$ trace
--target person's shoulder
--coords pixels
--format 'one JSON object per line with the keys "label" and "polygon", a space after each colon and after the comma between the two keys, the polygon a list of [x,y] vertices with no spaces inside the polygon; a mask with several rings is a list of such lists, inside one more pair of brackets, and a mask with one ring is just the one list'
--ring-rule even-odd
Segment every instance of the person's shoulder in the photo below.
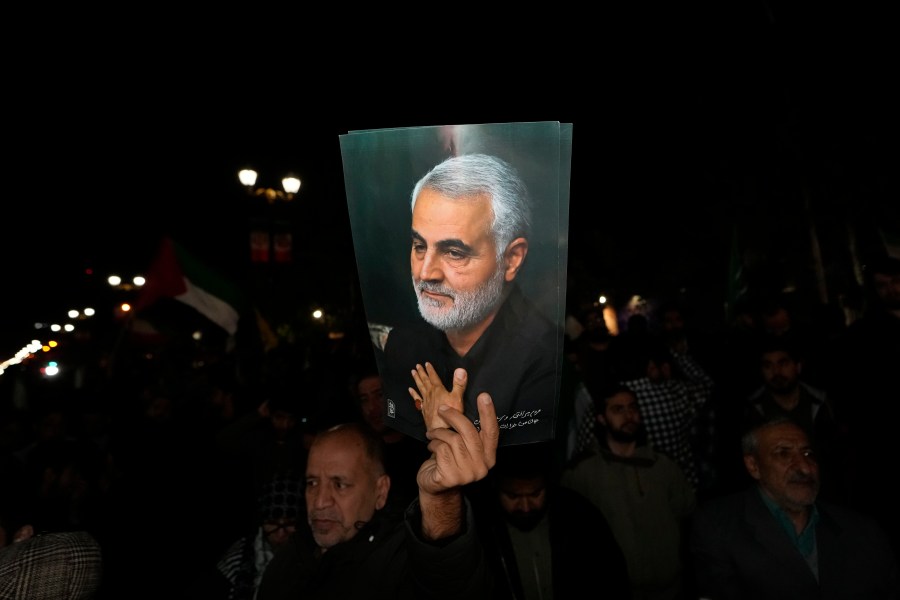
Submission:
{"label": "person's shoulder", "polygon": [[17,542],[4,549],[0,558],[0,579],[9,579],[20,592],[25,592],[27,597],[66,597],[65,593],[83,594],[88,598],[99,586],[103,563],[100,543],[87,531],[67,531],[41,534],[24,541]]}
{"label": "person's shoulder", "polygon": [[633,459],[643,466],[652,467],[656,466],[666,468],[671,468],[680,469],[677,463],[665,453],[658,451],[650,442],[637,447],[634,454]]}
{"label": "person's shoulder", "polygon": [[506,299],[503,306],[505,312],[513,317],[514,322],[524,325],[520,329],[522,333],[533,337],[544,336],[556,336],[562,333],[562,327],[557,326],[556,322],[544,313],[533,300],[527,297],[519,287],[515,286]]}
{"label": "person's shoulder", "polygon": [[555,512],[558,514],[564,514],[567,519],[571,519],[582,520],[582,517],[588,516],[592,519],[605,519],[601,510],[583,494],[577,490],[562,485],[558,485],[553,488]]}
{"label": "person's shoulder", "polygon": [[807,395],[814,404],[822,404],[826,402],[827,398],[827,394],[825,390],[813,386],[805,382],[801,382],[800,385],[801,394]]}
{"label": "person's shoulder", "polygon": [[565,527],[579,528],[583,533],[594,535],[600,533],[611,535],[608,522],[602,510],[583,494],[577,490],[561,485],[556,485],[552,491],[553,496],[550,500],[550,519]]}
{"label": "person's shoulder", "polygon": [[871,534],[882,535],[882,528],[876,519],[867,514],[846,506],[828,501],[818,500],[816,506],[820,516],[824,521],[839,525],[843,529],[852,529],[858,531],[865,531]]}
{"label": "person's shoulder", "polygon": [[667,482],[671,486],[692,487],[684,473],[683,469],[676,461],[666,454],[655,449],[649,445],[639,447],[632,460],[636,466],[645,468],[654,472],[654,477],[661,481]]}
{"label": "person's shoulder", "polygon": [[569,473],[581,469],[595,461],[600,459],[600,451],[596,446],[592,445],[575,453],[569,460],[565,466],[564,473],[568,472]]}

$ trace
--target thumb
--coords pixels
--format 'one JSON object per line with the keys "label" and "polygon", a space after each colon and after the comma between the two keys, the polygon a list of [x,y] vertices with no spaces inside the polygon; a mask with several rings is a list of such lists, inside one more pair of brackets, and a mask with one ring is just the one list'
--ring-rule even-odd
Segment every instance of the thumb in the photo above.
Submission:
{"label": "thumb", "polygon": [[453,386],[452,393],[457,394],[461,397],[467,385],[467,373],[465,369],[461,368],[457,368],[454,372],[453,379]]}

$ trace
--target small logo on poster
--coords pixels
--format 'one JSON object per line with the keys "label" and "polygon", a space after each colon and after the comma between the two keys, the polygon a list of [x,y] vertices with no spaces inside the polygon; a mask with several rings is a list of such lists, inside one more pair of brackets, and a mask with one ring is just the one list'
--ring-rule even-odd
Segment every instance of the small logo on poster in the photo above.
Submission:
{"label": "small logo on poster", "polygon": [[387,402],[387,415],[392,418],[396,418],[396,410],[394,402],[390,399],[388,399]]}

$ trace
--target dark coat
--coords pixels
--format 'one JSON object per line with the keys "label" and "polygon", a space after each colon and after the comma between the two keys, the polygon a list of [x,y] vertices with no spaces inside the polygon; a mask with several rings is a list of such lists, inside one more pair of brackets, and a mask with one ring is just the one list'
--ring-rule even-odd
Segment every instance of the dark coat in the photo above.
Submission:
{"label": "dark coat", "polygon": [[[257,600],[319,599],[342,600],[397,600],[448,599],[485,600],[490,598],[490,579],[484,564],[484,556],[473,527],[469,527],[459,536],[433,545],[423,541],[416,525],[421,523],[421,514],[415,500],[402,519],[395,519],[392,513],[379,512],[350,539],[320,554],[308,529],[298,529],[289,543],[279,549],[268,565],[258,590]],[[471,508],[467,515],[467,523],[472,523]]]}
{"label": "dark coat", "polygon": [[749,599],[770,600],[898,598],[898,568],[885,535],[870,518],[842,507],[822,502],[817,503],[820,518],[816,533],[819,581],[764,502],[754,486],[745,491],[707,501],[695,514],[690,544],[699,597],[712,600],[729,599]]}
{"label": "dark coat", "polygon": [[[626,600],[632,598],[625,559],[602,512],[577,492],[564,487],[553,487],[547,492],[551,564],[554,600],[561,600],[591,597]],[[494,581],[496,600],[511,600],[524,598],[514,552],[502,512],[494,497],[484,490],[484,495],[476,506],[476,521]]]}

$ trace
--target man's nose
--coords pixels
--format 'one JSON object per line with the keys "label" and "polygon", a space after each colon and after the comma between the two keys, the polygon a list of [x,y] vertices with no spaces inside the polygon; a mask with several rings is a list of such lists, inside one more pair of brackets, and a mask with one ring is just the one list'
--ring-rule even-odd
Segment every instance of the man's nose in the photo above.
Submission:
{"label": "man's nose", "polygon": [[520,498],[515,501],[515,510],[519,511],[523,513],[527,513],[530,512],[530,504],[526,498]]}
{"label": "man's nose", "polygon": [[817,472],[818,468],[818,464],[814,457],[810,454],[804,453],[799,453],[794,462],[795,466],[804,474],[811,474]]}
{"label": "man's nose", "polygon": [[441,281],[442,275],[437,254],[430,250],[425,252],[421,258],[417,259],[419,264],[416,267],[418,271],[418,276],[420,280],[429,281]]}
{"label": "man's nose", "polygon": [[312,489],[309,493],[310,498],[308,498],[309,503],[315,508],[324,508],[333,505],[333,495],[328,487],[328,486],[319,485]]}

